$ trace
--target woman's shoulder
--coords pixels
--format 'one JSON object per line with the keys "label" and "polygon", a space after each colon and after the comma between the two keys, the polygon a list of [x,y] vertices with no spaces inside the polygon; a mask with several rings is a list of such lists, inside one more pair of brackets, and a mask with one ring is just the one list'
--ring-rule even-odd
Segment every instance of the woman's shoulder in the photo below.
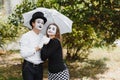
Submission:
{"label": "woman's shoulder", "polygon": [[55,38],[54,39],[50,39],[49,46],[51,44],[52,45],[56,45],[60,44],[60,43],[59,39]]}
{"label": "woman's shoulder", "polygon": [[56,38],[52,39],[51,40],[51,41],[56,43],[60,43],[60,40]]}

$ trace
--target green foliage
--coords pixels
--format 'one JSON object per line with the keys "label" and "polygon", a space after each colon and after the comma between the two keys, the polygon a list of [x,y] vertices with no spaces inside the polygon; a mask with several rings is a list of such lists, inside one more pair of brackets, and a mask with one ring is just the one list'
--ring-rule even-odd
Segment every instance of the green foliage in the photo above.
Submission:
{"label": "green foliage", "polygon": [[17,27],[11,24],[5,23],[7,22],[0,21],[0,47],[3,47],[5,43],[9,42],[10,40],[14,40],[17,35],[16,32],[17,34]]}
{"label": "green foliage", "polygon": [[119,30],[120,24],[120,11],[119,13],[120,9],[119,7],[120,3],[118,0],[79,0],[37,0],[37,2],[31,2],[28,0],[23,0],[23,2],[19,5],[16,8],[13,13],[9,18],[9,22],[12,23],[17,26],[23,22],[22,13],[32,10],[38,7],[54,8],[55,9],[59,11],[73,20],[73,28],[72,33],[67,34],[63,35],[63,45],[66,47],[67,51],[67,58],[72,59],[81,59],[83,60],[88,57],[87,56],[89,52],[89,49],[93,47],[93,46],[97,46],[100,47],[100,46],[112,44],[114,41],[120,37],[120,28]]}
{"label": "green foliage", "polygon": [[9,23],[11,23],[16,26],[20,25],[23,21],[22,14],[31,10],[35,9],[36,7],[36,5],[34,3],[30,2],[28,1],[30,0],[23,0],[23,2],[19,5],[17,5],[15,10],[14,11],[9,17],[8,20],[9,18]]}
{"label": "green foliage", "polygon": [[97,34],[98,38],[102,40],[97,43],[98,45],[102,44],[103,45],[111,44],[116,40],[114,39],[118,39],[120,34],[119,25],[120,27],[120,15],[119,17],[120,13],[120,9],[118,8],[120,4],[118,1],[119,0],[113,0],[115,1],[109,0],[103,0],[105,1],[99,0],[90,0],[89,2],[85,2],[85,6],[88,8],[84,11],[82,12],[85,13],[84,19],[84,23],[86,24],[90,24],[94,29]]}
{"label": "green foliage", "polygon": [[[119,30],[120,24],[120,7],[119,9],[120,2],[118,2],[118,0],[113,1],[111,0],[103,0],[105,1],[99,0],[87,0],[81,1],[83,0],[72,1],[64,0],[62,6],[64,6],[62,12],[70,17],[74,22],[73,28],[73,32],[71,34],[67,35],[65,35],[65,44],[69,50],[68,49],[68,54],[70,54],[68,57],[69,59],[71,54],[72,53],[76,53],[76,55],[71,57],[71,59],[77,58],[80,54],[86,54],[84,53],[88,52],[91,47],[96,46],[101,47],[99,46],[107,45],[107,46],[111,44],[117,39],[120,37],[120,28]],[[71,49],[74,49],[74,50],[71,51]],[[84,55],[86,57],[87,55],[88,54]],[[76,51],[75,49],[73,48],[76,48]],[[82,36],[81,34],[82,32]],[[74,51],[76,52],[73,52]],[[80,50],[80,53],[79,52]]]}
{"label": "green foliage", "polygon": [[22,25],[16,26],[10,23],[8,23],[3,20],[3,22],[1,19],[0,24],[0,48],[5,49],[5,44],[9,43],[9,42],[17,40],[18,37],[22,34],[28,30],[24,28],[26,27],[24,27],[20,26]]}
{"label": "green foliage", "polygon": [[87,58],[89,51],[90,48],[92,48],[97,40],[96,35],[93,28],[91,26],[87,25],[84,27],[81,26],[80,28],[73,28],[73,32],[69,34],[64,35],[63,42],[64,46],[66,46],[67,50],[67,55],[68,53],[67,58],[70,59],[74,59],[72,60],[80,59],[81,61],[85,59],[86,58]]}

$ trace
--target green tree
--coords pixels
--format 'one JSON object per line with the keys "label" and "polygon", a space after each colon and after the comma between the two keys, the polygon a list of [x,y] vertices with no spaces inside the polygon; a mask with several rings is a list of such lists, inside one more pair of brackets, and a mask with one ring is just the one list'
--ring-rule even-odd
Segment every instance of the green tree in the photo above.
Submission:
{"label": "green tree", "polygon": [[15,38],[17,35],[17,28],[19,28],[11,24],[9,24],[1,20],[0,23],[0,47],[3,48],[4,48],[4,44],[5,44],[11,40],[15,40]]}
{"label": "green tree", "polygon": [[119,38],[120,34],[120,29],[119,31],[120,23],[120,1],[118,0],[113,0],[115,1],[111,0],[87,0],[89,1],[85,0],[84,5],[85,3],[85,7],[88,9],[84,10],[81,10],[82,13],[86,13],[85,14],[83,22],[84,20],[84,24],[88,24],[92,26],[94,29],[97,35],[100,40],[98,43],[98,45],[102,44],[103,45],[112,44],[115,40]]}
{"label": "green tree", "polygon": [[[77,56],[83,55],[84,54],[89,51],[90,48],[94,46],[100,47],[101,46],[105,45],[107,46],[111,44],[117,39],[120,37],[120,28],[119,30],[120,24],[120,1],[116,0],[113,1],[113,0],[79,0],[63,0],[62,5],[60,6],[64,6],[62,11],[64,14],[69,16],[74,22],[73,28],[73,32],[69,35],[65,35],[65,43],[67,46],[69,50],[68,49],[68,54],[70,54],[68,57],[69,59],[72,52],[76,56],[71,56],[72,59],[77,58]],[[82,34],[82,36],[80,32],[83,31]],[[77,50],[71,50],[75,48]],[[84,55],[85,57],[88,55]],[[73,52],[74,51],[76,52]]]}

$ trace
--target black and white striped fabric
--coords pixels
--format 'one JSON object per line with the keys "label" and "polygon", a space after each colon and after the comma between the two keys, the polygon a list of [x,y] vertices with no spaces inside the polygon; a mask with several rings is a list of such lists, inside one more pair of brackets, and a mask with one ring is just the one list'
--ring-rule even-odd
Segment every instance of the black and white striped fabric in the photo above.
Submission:
{"label": "black and white striped fabric", "polygon": [[48,80],[69,80],[69,73],[68,69],[67,69],[63,71],[58,73],[52,73],[48,72]]}

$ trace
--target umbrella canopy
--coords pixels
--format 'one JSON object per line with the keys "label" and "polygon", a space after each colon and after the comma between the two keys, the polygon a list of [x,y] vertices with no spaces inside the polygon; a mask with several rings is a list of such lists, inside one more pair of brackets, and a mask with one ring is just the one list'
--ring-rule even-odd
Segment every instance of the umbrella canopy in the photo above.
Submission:
{"label": "umbrella canopy", "polygon": [[37,8],[29,12],[23,14],[24,21],[24,25],[29,28],[32,29],[31,25],[29,23],[30,19],[31,21],[32,15],[36,12],[43,12],[45,17],[47,18],[47,22],[46,22],[42,31],[44,34],[46,30],[46,29],[49,24],[53,23],[57,24],[60,30],[61,35],[62,34],[72,32],[72,23],[74,22],[67,17],[61,13],[54,9],[42,8]]}

